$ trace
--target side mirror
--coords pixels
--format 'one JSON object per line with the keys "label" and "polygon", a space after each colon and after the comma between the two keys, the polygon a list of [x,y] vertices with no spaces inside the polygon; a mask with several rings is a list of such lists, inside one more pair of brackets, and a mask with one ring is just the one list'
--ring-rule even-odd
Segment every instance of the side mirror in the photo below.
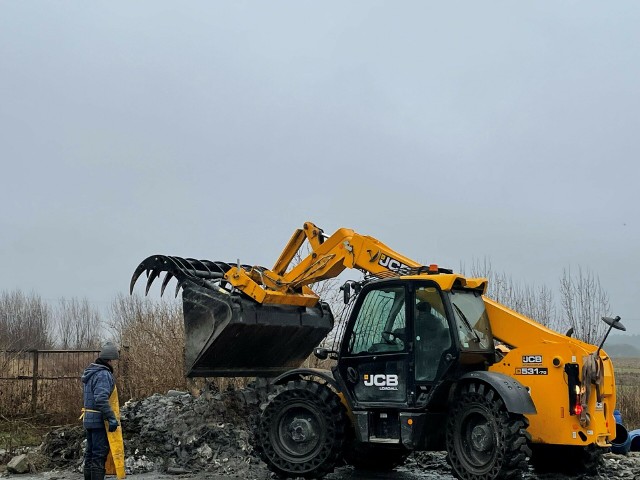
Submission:
{"label": "side mirror", "polygon": [[329,358],[333,360],[337,360],[338,358],[338,352],[321,347],[317,347],[314,351],[314,356],[320,360],[325,360]]}
{"label": "side mirror", "polygon": [[344,304],[348,304],[351,296],[351,283],[347,282],[345,282],[340,288],[343,292],[343,294]]}
{"label": "side mirror", "polygon": [[325,348],[319,347],[314,350],[314,354],[317,358],[321,360],[325,360],[328,358],[329,354],[329,350]]}

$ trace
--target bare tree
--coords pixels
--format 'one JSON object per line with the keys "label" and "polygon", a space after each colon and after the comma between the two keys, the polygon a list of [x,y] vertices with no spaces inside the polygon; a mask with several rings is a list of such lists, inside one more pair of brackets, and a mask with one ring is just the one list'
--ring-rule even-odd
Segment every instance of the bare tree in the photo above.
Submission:
{"label": "bare tree", "polygon": [[74,297],[69,300],[61,298],[55,312],[56,322],[56,332],[57,342],[61,348],[70,349],[97,348],[100,344],[102,335],[102,323],[99,312],[91,306],[86,298],[80,300]]}
{"label": "bare tree", "polygon": [[[549,328],[558,328],[560,324],[557,318],[555,303],[552,291],[546,285],[538,286],[515,282],[512,277],[502,273],[495,272],[490,260],[485,257],[482,261],[474,260],[470,270],[470,276],[476,277],[487,278],[488,282],[486,296]],[[461,266],[461,271],[464,271],[464,266]]]}
{"label": "bare tree", "polygon": [[51,336],[51,312],[49,306],[35,293],[27,295],[18,290],[10,292],[1,292],[0,297],[0,348],[21,350],[49,348],[52,343]]}
{"label": "bare tree", "polygon": [[564,269],[560,284],[560,289],[563,325],[567,328],[572,328],[576,337],[588,343],[594,344],[600,341],[608,326],[600,320],[602,316],[607,316],[610,312],[609,297],[602,287],[598,276],[589,270],[578,267],[578,273],[573,275],[569,268]]}
{"label": "bare tree", "polygon": [[124,394],[129,397],[138,398],[175,388],[186,388],[186,382],[184,376],[184,326],[180,302],[160,300],[155,302],[137,295],[129,296],[120,294],[114,300],[111,307],[110,334],[122,348],[122,364],[126,366],[127,371],[122,373],[122,382],[124,382]]}

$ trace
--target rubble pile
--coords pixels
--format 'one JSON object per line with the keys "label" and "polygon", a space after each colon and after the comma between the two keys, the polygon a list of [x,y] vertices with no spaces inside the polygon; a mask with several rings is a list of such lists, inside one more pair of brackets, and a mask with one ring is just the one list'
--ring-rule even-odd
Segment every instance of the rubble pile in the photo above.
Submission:
{"label": "rubble pile", "polygon": [[604,463],[599,470],[599,472],[602,478],[611,479],[617,478],[624,479],[636,479],[640,478],[640,452],[635,451],[625,454],[627,455],[620,455],[609,453],[604,455]]}
{"label": "rubble pile", "polygon": [[240,390],[220,392],[208,389],[197,397],[185,392],[171,391],[166,395],[154,395],[143,400],[125,404],[121,411],[121,419],[125,440],[126,466],[131,473],[141,473],[154,470],[181,473],[203,471],[229,475],[244,475],[256,468],[262,469],[251,445],[251,430],[257,414],[261,395],[254,387]]}
{"label": "rubble pile", "polygon": [[[192,472],[213,472],[221,475],[250,477],[265,472],[265,468],[254,454],[251,442],[251,432],[258,415],[260,403],[266,401],[266,384],[255,383],[243,389],[220,392],[209,385],[198,397],[182,391],[171,391],[164,395],[156,394],[139,401],[128,401],[121,409],[121,422],[125,445],[126,467],[128,473],[142,473],[156,471],[178,474]],[[83,426],[57,428],[46,435],[39,452],[48,459],[48,468],[81,468],[85,443]]]}
{"label": "rubble pile", "polygon": [[57,428],[47,433],[40,448],[40,452],[47,460],[48,466],[58,468],[62,468],[81,463],[84,451],[84,447],[83,443],[85,436],[84,428],[80,425],[78,426]]}

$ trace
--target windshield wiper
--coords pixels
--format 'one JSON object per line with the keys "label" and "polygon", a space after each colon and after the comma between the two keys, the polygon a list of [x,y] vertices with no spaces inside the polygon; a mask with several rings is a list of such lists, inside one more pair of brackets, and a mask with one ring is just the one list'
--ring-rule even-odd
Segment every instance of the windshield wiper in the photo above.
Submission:
{"label": "windshield wiper", "polygon": [[457,313],[458,313],[464,324],[468,329],[474,336],[475,338],[474,340],[478,343],[482,343],[480,338],[477,333],[473,328],[468,320],[460,308],[453,302],[451,302]]}

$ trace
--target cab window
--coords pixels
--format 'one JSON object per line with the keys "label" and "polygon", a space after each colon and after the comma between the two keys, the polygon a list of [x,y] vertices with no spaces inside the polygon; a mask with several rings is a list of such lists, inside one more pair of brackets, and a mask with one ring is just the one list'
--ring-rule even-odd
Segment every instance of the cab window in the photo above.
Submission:
{"label": "cab window", "polygon": [[406,304],[404,287],[401,286],[369,291],[366,295],[358,313],[351,336],[347,353],[353,354],[397,352],[405,350]]}

